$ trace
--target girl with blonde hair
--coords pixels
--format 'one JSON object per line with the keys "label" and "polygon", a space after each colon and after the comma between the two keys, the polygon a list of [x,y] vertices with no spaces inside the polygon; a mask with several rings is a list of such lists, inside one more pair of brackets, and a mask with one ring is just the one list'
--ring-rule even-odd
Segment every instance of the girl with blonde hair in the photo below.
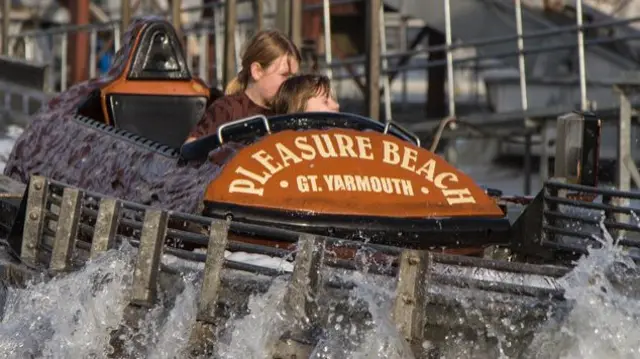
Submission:
{"label": "girl with blonde hair", "polygon": [[188,136],[186,142],[190,142],[200,137],[215,133],[218,127],[222,124],[238,119],[260,114],[268,116],[274,114],[269,107],[269,104],[283,82],[292,75],[298,72],[301,60],[300,52],[288,37],[276,30],[264,30],[255,34],[246,45],[241,62],[241,71],[227,84],[224,96],[214,101],[205,112],[202,118]]}

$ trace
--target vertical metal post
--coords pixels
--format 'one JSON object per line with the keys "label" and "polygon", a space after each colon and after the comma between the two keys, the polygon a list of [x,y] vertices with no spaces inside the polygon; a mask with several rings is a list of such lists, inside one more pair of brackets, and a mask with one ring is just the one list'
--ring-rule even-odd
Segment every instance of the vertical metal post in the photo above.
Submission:
{"label": "vertical metal post", "polygon": [[[0,39],[2,48],[1,54],[9,57],[9,42],[10,18],[9,14],[11,13],[11,0],[2,0],[2,30],[1,28],[2,34],[2,38]],[[26,47],[26,41],[25,44]]]}
{"label": "vertical metal post", "polygon": [[[63,83],[61,86],[61,91],[66,90],[66,80],[67,82],[66,69],[68,65],[70,72],[70,83],[73,85],[87,80],[88,74],[87,66],[89,62],[87,49],[89,46],[89,35],[86,30],[77,29],[68,33],[66,32],[62,34],[62,54],[65,55],[65,50],[69,53],[68,57],[69,61],[67,65],[67,56],[61,59],[63,69],[65,69],[64,75],[61,80]],[[73,25],[84,26],[89,25],[90,21],[90,9],[89,0],[82,0],[69,2],[69,11],[71,15]]]}
{"label": "vertical metal post", "polygon": [[218,6],[214,11],[213,15],[214,19],[215,32],[214,36],[215,56],[215,86],[223,90],[224,89],[223,74],[223,42],[224,38],[222,30],[222,22]]}
{"label": "vertical metal post", "polygon": [[39,249],[42,232],[45,222],[45,215],[49,184],[45,177],[37,176],[31,176],[28,186],[26,210],[23,229],[23,236],[20,254],[21,260],[34,267],[37,263]]}
{"label": "vertical metal post", "polygon": [[540,167],[539,174],[542,185],[549,177],[549,166],[548,135],[547,131],[548,127],[548,122],[546,118],[542,121],[540,137]]}
{"label": "vertical metal post", "polygon": [[114,43],[114,51],[116,52],[120,49],[121,35],[121,31],[120,27],[115,26],[113,35]]}
{"label": "vertical metal post", "polygon": [[236,75],[236,56],[235,41],[237,17],[237,4],[236,0],[226,0],[225,15],[225,29],[224,52],[224,74],[222,87],[225,87]]}
{"label": "vertical metal post", "polygon": [[379,28],[380,34],[380,44],[381,48],[380,52],[382,64],[382,68],[384,72],[383,77],[384,102],[385,104],[385,122],[391,121],[392,117],[391,105],[390,82],[388,72],[388,61],[386,57],[387,44],[386,41],[386,24],[384,20],[384,7],[380,5],[379,14],[380,24]]}
{"label": "vertical metal post", "polygon": [[380,34],[379,30],[380,22],[379,9],[381,6],[381,0],[372,0],[367,1],[366,20],[366,81],[365,101],[367,108],[367,116],[374,120],[379,120],[380,110],[380,91],[379,87],[380,73]]}
{"label": "vertical metal post", "polygon": [[523,51],[524,49],[523,38],[522,15],[521,0],[516,0],[516,20],[517,34],[518,38],[517,41],[519,69],[520,85],[521,99],[522,109],[524,113],[528,108],[528,102],[526,82],[525,57]]}
{"label": "vertical metal post", "polygon": [[578,29],[577,39],[578,43],[579,76],[580,80],[581,109],[583,112],[588,110],[586,82],[585,56],[584,51],[584,38],[583,21],[583,17],[582,0],[576,0],[576,21]]}
{"label": "vertical metal post", "polygon": [[292,41],[298,48],[302,48],[302,0],[291,0],[291,7],[290,14],[291,18],[290,23],[290,36]]}
{"label": "vertical metal post", "polygon": [[332,59],[332,43],[331,32],[330,9],[330,0],[323,0],[323,26],[325,50],[325,62],[327,67],[326,70],[326,74],[331,80],[333,72],[331,67]]}
{"label": "vertical metal post", "polygon": [[198,76],[206,82],[209,83],[210,79],[209,80],[208,62],[209,64],[208,58],[209,52],[208,43],[209,35],[206,29],[201,29],[199,39],[199,67]]}
{"label": "vertical metal post", "polygon": [[531,189],[531,159],[532,153],[531,155],[532,139],[532,135],[530,130],[527,130],[525,136],[524,171],[524,195],[530,195]]}
{"label": "vertical metal post", "polygon": [[61,60],[60,83],[60,91],[65,91],[67,88],[67,66],[68,66],[67,62],[68,52],[67,54],[68,48],[68,33],[61,33]]}
{"label": "vertical metal post", "polygon": [[[618,136],[617,159],[616,167],[617,165],[616,185],[617,189],[623,191],[630,191],[631,177],[630,172],[624,162],[627,157],[631,158],[631,125],[632,107],[625,88],[618,88],[620,99],[620,114],[617,138]],[[615,213],[616,222],[627,223],[629,215],[621,213]],[[616,198],[616,204],[621,207],[628,207],[630,203],[628,199],[620,198]],[[617,230],[617,237],[624,236],[624,230]]]}
{"label": "vertical metal post", "polygon": [[96,76],[97,49],[97,30],[93,28],[90,32],[89,66],[89,78],[95,78]]}
{"label": "vertical metal post", "polygon": [[450,0],[444,0],[445,22],[445,34],[446,52],[447,74],[447,84],[449,117],[456,117],[455,94],[455,84],[453,70],[453,59],[451,47],[452,43],[451,15],[450,6]]}
{"label": "vertical metal post", "polygon": [[[405,53],[408,49],[408,44],[407,27],[408,19],[403,12],[402,16],[399,31],[399,38],[400,52]],[[408,80],[407,71],[403,70],[401,73],[402,81],[402,104],[403,110],[407,110],[408,94],[408,86],[407,82]]]}
{"label": "vertical metal post", "polygon": [[262,0],[253,0],[253,9],[254,21],[255,31],[257,32],[263,29],[264,27],[264,1]]}

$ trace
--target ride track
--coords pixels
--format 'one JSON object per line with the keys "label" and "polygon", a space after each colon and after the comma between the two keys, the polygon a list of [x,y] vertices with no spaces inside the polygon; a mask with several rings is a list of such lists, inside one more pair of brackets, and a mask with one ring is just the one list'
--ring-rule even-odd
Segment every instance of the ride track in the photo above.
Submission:
{"label": "ride track", "polygon": [[[596,188],[599,123],[578,116],[583,128],[580,159],[572,158],[579,166],[577,181],[594,185],[567,184],[565,178],[546,182],[541,192],[527,203],[513,224],[506,216],[505,198],[483,189],[437,156],[419,147],[419,140],[400,127],[349,114],[297,114],[278,117],[244,119],[220,128],[219,132],[178,149],[193,121],[198,119],[212,95],[187,71],[177,38],[166,21],[145,19],[134,22],[109,76],[78,85],[54,99],[35,118],[17,142],[0,182],[3,192],[0,220],[5,234],[4,248],[16,261],[2,265],[4,278],[19,286],[45,272],[45,280],[77,270],[125,242],[138,248],[125,326],[135,327],[174,276],[180,274],[160,262],[163,252],[193,262],[205,262],[196,320],[188,349],[191,355],[214,352],[220,326],[230,315],[220,306],[246,306],[246,296],[261,289],[238,294],[236,279],[229,279],[228,272],[241,272],[270,277],[288,276],[289,286],[280,310],[290,321],[270,346],[275,358],[308,357],[328,324],[327,313],[359,283],[338,277],[335,271],[360,271],[385,278],[396,278],[392,319],[416,358],[431,355],[447,342],[445,333],[460,333],[471,327],[476,334],[500,327],[505,316],[523,324],[519,330],[504,330],[518,343],[511,350],[525,349],[535,329],[552,312],[560,316],[570,308],[556,279],[569,273],[574,259],[588,253],[588,247],[602,245],[601,214],[608,229],[627,233],[618,245],[631,248],[629,255],[637,260],[640,230],[621,215],[633,215],[633,209],[618,199],[640,199],[639,194]],[[336,155],[314,159],[315,171],[349,169],[342,176],[386,176],[411,180],[412,191],[405,194],[350,190],[331,194],[307,191],[276,192],[294,183],[302,172],[262,160],[264,173],[248,160],[273,145],[288,154],[290,161],[302,163],[305,152],[292,152],[295,144],[310,145],[299,138],[312,138],[313,134],[334,136],[344,142],[336,144]],[[225,250],[263,254],[295,261],[292,273],[224,259]],[[174,109],[161,116],[165,106],[146,113],[140,109],[179,88],[182,92],[169,103],[191,109],[187,120],[176,124]],[[156,54],[171,68],[164,82],[146,76]],[[481,257],[489,245],[510,251],[508,261]],[[120,327],[111,337],[118,357],[121,346]],[[238,165],[254,173],[238,183]],[[454,197],[445,195],[456,184],[463,186]],[[250,197],[262,183],[265,196]],[[424,349],[424,340],[435,342],[435,349]],[[493,324],[477,323],[477,314]],[[473,303],[474,313],[467,313],[468,303]]]}

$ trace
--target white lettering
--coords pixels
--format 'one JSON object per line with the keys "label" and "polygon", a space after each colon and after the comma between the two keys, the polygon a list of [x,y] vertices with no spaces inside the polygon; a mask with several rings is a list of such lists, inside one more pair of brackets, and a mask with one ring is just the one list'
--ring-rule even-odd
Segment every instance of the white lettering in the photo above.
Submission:
{"label": "white lettering", "polygon": [[296,180],[297,182],[298,190],[303,193],[311,191],[310,190],[310,189],[307,177],[305,176],[297,176]]}
{"label": "white lettering", "polygon": [[264,188],[256,188],[255,183],[252,181],[245,179],[236,179],[231,182],[229,189],[229,193],[242,193],[258,195],[259,196],[263,196]]}
{"label": "white lettering", "polygon": [[[475,199],[471,194],[468,188],[463,189],[445,189],[442,191],[447,201],[450,205],[454,204],[469,203],[476,203]],[[453,196],[455,198],[449,198]]]}
{"label": "white lettering", "polygon": [[443,184],[443,180],[446,178],[450,178],[450,181],[456,183],[458,182],[458,178],[454,173],[448,172],[438,174],[434,180],[434,185],[440,189],[448,189],[448,186],[447,186]]}
{"label": "white lettering", "polygon": [[[469,188],[462,186],[456,172],[444,171],[437,158],[421,159],[421,151],[407,146],[403,146],[396,141],[388,140],[376,140],[374,144],[371,137],[334,133],[336,134],[323,133],[317,134],[296,136],[293,141],[279,142],[272,144],[270,149],[263,147],[251,154],[251,159],[255,161],[252,165],[248,160],[234,170],[238,177],[232,180],[229,186],[229,193],[243,193],[263,196],[264,188],[272,177],[290,167],[304,165],[294,175],[307,168],[313,168],[317,159],[349,158],[361,160],[378,160],[380,165],[391,165],[404,170],[412,177],[414,173],[433,185],[426,185],[421,182],[417,183],[419,189],[415,192],[412,180],[403,178],[341,174],[298,175],[295,179],[299,193],[320,192],[326,190],[333,192],[369,192],[408,196],[429,195],[428,187],[440,189],[450,205],[476,202]],[[381,168],[379,172],[384,175],[385,168]],[[316,182],[320,178],[322,183]]]}
{"label": "white lettering", "polygon": [[398,164],[400,160],[400,157],[398,153],[399,149],[398,145],[392,142],[387,141],[383,141],[383,162],[394,165]]}

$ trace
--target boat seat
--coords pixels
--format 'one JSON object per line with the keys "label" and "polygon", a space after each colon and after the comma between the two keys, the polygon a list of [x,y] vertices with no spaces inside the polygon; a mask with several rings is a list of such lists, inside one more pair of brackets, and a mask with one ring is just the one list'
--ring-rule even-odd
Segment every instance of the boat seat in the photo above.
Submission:
{"label": "boat seat", "polygon": [[120,75],[100,90],[100,99],[104,117],[109,125],[126,130],[151,140],[179,149],[191,130],[201,118],[212,98],[212,91],[217,94],[219,90],[209,89],[203,81],[192,76],[188,67],[182,46],[171,24],[164,20],[153,20],[141,26],[128,57],[126,66]]}

